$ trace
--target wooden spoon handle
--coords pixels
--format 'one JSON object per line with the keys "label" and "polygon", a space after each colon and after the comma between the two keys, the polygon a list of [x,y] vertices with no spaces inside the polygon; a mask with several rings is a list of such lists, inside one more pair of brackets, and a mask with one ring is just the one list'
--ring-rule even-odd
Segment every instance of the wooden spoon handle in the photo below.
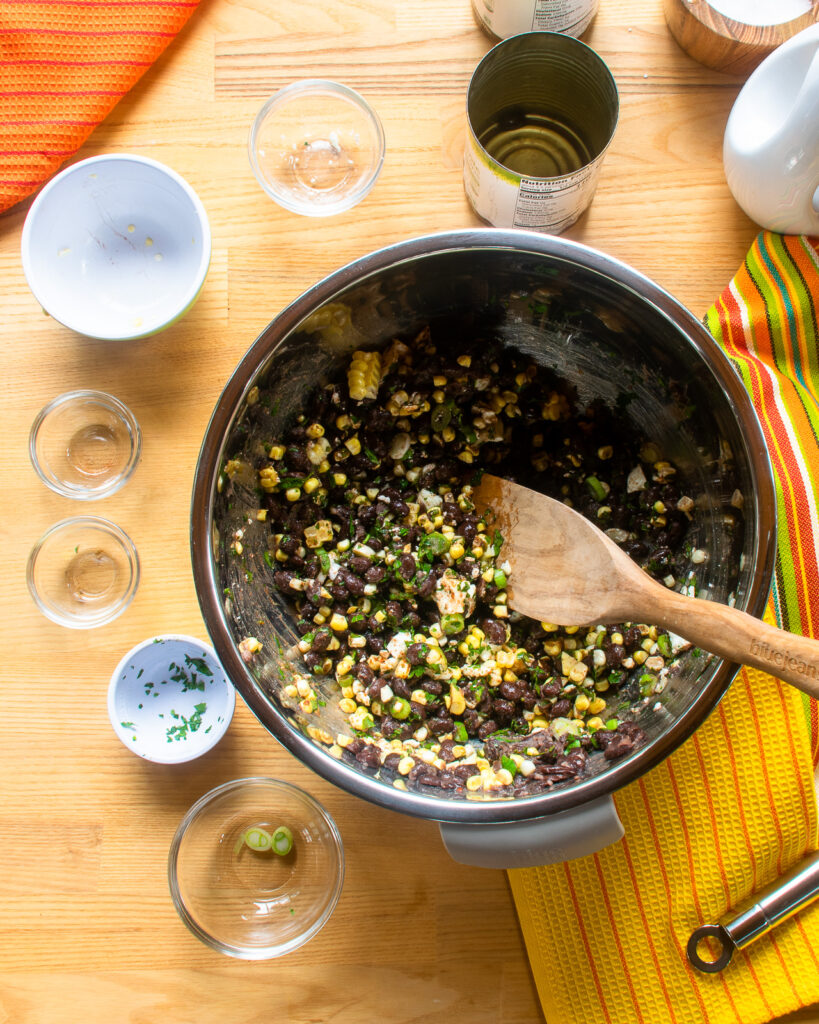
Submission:
{"label": "wooden spoon handle", "polygon": [[705,600],[686,597],[658,586],[650,588],[653,605],[650,614],[653,619],[703,649],[738,663],[752,666],[767,672],[787,682],[813,697],[819,699],[819,641],[790,633],[772,626],[736,608]]}

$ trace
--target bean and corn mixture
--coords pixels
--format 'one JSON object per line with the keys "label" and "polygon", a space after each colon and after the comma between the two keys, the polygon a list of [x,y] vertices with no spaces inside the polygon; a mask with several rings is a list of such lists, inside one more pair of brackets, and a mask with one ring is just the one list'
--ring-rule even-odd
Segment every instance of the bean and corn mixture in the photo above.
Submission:
{"label": "bean and corn mixture", "polygon": [[[318,710],[332,680],[350,731],[335,736],[317,725],[307,730],[335,755],[381,773],[399,788],[440,788],[460,795],[514,796],[533,793],[580,774],[594,750],[610,761],[633,751],[644,735],[623,713],[661,691],[682,642],[652,626],[634,623],[578,628],[525,619],[507,607],[510,567],[503,557],[503,537],[476,510],[471,497],[484,467],[563,500],[597,523],[641,565],[670,588],[684,583],[685,566],[705,556],[684,546],[694,502],[679,489],[677,469],[653,445],[629,432],[623,417],[600,403],[584,408],[566,382],[526,357],[491,341],[438,348],[428,327],[410,342],[394,341],[385,352],[354,352],[345,379],[320,386],[287,435],[266,443],[253,468],[262,503],[258,516],[270,525],[268,561],[272,585],[294,602],[305,673],[285,687],[285,694],[307,715]],[[248,661],[262,646],[251,636],[239,645]],[[234,459],[224,467],[229,478],[247,470]]]}

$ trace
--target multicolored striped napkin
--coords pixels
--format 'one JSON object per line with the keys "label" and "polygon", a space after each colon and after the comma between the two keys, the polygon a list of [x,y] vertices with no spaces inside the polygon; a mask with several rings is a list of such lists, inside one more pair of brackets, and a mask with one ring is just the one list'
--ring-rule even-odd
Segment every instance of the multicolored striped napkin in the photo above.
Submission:
{"label": "multicolored striped napkin", "polygon": [[0,3],[0,213],[34,192],[73,154],[172,41],[198,5],[199,0],[28,0]]}
{"label": "multicolored striped napkin", "polygon": [[[819,1001],[819,902],[812,905],[739,954],[721,974],[703,975],[689,967],[684,950],[691,932],[702,923],[714,923],[751,894],[764,888],[819,845],[813,766],[819,758],[819,721],[816,703],[764,673],[746,668],[739,674],[726,697],[698,732],[659,767],[615,796],[626,838],[597,854],[561,865],[508,872],[547,1024],[757,1024]],[[763,425],[777,482],[779,530],[775,583],[766,618],[792,631],[819,637],[819,337],[816,312],[819,305],[819,257],[810,239],[761,233],[744,264],[707,315],[706,324],[742,376]]]}

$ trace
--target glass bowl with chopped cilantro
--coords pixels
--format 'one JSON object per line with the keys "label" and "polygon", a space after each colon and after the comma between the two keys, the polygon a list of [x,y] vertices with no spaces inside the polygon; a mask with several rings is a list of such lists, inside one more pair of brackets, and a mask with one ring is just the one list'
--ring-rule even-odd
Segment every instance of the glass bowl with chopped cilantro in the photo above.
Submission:
{"label": "glass bowl with chopped cilantro", "polygon": [[108,693],[109,718],[116,734],[125,746],[140,757],[162,764],[182,763],[195,759],[214,747],[225,733],[231,721],[235,705],[235,688],[227,677],[213,649],[196,638],[177,634],[167,634],[148,639],[137,645],[123,657],[111,676]]}
{"label": "glass bowl with chopped cilantro", "polygon": [[344,876],[344,850],[338,828],[327,810],[312,795],[286,781],[265,777],[249,777],[226,782],[202,796],[190,809],[178,827],[169,851],[168,873],[171,896],[178,915],[195,936],[215,950],[240,959],[261,960],[281,956],[302,946],[328,922],[340,895]]}
{"label": "glass bowl with chopped cilantro", "polygon": [[194,573],[207,626],[235,682],[260,720],[297,756],[340,786],[392,808],[445,822],[482,823],[521,821],[601,801],[661,759],[694,730],[725,691],[735,669],[647,622],[555,624],[524,619],[509,607],[510,570],[499,534],[472,502],[481,471],[487,470],[562,499],[598,524],[644,568],[670,588],[762,611],[772,563],[773,490],[758,423],[735,373],[698,322],[660,289],[616,261],[562,240],[515,232],[475,231],[415,240],[372,255],[329,278],[274,321],[241,363],[214,413],[196,473],[192,522]]}

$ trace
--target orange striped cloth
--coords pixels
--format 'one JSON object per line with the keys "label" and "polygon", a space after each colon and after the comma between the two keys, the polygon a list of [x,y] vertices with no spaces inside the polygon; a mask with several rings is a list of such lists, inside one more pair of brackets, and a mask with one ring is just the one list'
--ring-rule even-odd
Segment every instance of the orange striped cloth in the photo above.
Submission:
{"label": "orange striped cloth", "polygon": [[[696,734],[662,764],[615,796],[617,808],[625,827],[625,839],[597,854],[559,865],[508,872],[547,1024],[757,1024],[819,1001],[819,903],[815,903],[739,954],[721,974],[703,975],[689,967],[684,950],[692,930],[703,923],[713,923],[818,847],[813,767],[819,744],[815,703],[763,672],[743,668],[723,701]],[[793,631],[819,637],[819,355],[816,311],[819,304],[819,256],[808,238],[761,233],[742,267],[707,315],[706,323],[743,378],[763,424],[777,483],[779,529],[776,577],[766,618]]]}
{"label": "orange striped cloth", "polygon": [[22,2],[0,2],[0,213],[19,202],[47,181],[65,160],[72,156],[105,117],[166,48],[196,8],[200,0],[26,0]]}

